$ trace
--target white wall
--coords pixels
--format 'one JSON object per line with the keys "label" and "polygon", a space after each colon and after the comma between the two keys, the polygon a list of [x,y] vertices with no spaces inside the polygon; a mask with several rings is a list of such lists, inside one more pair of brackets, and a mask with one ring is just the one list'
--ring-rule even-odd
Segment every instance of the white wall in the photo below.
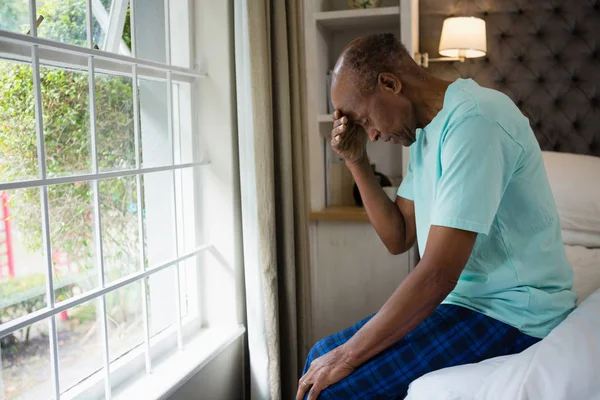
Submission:
{"label": "white wall", "polygon": [[[199,82],[197,89],[199,106],[196,111],[198,118],[196,130],[200,135],[198,145],[203,153],[210,161],[210,165],[202,167],[199,175],[201,191],[195,195],[200,199],[203,214],[203,229],[197,234],[213,245],[216,250],[206,253],[200,263],[200,279],[205,297],[201,299],[204,326],[228,326],[245,322],[243,271],[241,244],[241,229],[236,115],[235,110],[233,35],[233,2],[220,0],[194,0],[194,13],[192,23],[196,31],[194,41],[195,59],[191,62],[209,75]],[[170,398],[177,399],[235,400],[244,398],[244,335],[219,355],[175,392]]]}
{"label": "white wall", "polygon": [[313,342],[346,328],[377,311],[394,291],[409,271],[408,257],[407,253],[397,256],[391,255],[380,240],[370,223],[364,222],[321,222],[312,222],[310,229],[311,245],[311,278],[313,329]]}
{"label": "white wall", "polygon": [[243,398],[244,377],[243,365],[240,361],[243,357],[243,337],[241,337],[214,359],[171,396],[170,399],[175,400],[235,400]]}

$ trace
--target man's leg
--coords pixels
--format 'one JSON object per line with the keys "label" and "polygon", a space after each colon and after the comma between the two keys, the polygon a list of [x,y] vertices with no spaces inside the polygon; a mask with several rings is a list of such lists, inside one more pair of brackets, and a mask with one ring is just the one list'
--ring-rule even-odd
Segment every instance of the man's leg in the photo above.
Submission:
{"label": "man's leg", "polygon": [[308,354],[303,373],[303,375],[307,372],[310,365],[313,360],[325,354],[348,341],[358,330],[372,318],[372,316],[370,316],[350,327],[333,335],[320,340],[312,348]]}
{"label": "man's leg", "polygon": [[[322,392],[319,399],[401,399],[406,394],[408,386],[412,381],[429,372],[447,367],[477,362],[493,357],[520,352],[540,340],[521,333],[515,328],[471,310],[459,306],[449,305],[441,305],[429,317],[407,336],[361,366],[351,375]],[[366,323],[368,319],[352,327],[320,342],[312,350],[307,365],[315,358],[346,342],[360,327]]]}

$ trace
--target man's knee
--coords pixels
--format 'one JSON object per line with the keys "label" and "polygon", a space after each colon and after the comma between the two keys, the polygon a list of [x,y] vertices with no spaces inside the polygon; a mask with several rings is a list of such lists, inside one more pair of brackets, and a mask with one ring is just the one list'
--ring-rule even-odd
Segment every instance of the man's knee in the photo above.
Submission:
{"label": "man's knee", "polygon": [[326,348],[326,339],[321,339],[312,347],[308,354],[307,361],[308,365],[309,364],[315,359],[327,353],[328,351]]}

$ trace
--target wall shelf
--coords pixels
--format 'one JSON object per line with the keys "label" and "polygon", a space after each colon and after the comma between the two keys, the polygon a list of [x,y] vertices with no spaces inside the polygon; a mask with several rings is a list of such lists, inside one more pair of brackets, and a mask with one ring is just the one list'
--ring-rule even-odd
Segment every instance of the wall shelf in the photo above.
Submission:
{"label": "wall shelf", "polygon": [[[330,72],[334,66],[338,56],[351,41],[366,34],[390,33],[401,39],[411,54],[418,50],[418,0],[382,0],[382,7],[367,9],[347,9],[347,0],[303,0],[304,10],[306,77],[306,124],[308,163],[308,180],[310,187],[310,208],[313,212],[311,220],[331,220],[368,221],[363,209],[349,209],[343,207],[354,205],[352,193],[354,182],[351,174],[332,150],[329,141],[331,134],[333,119],[330,109],[330,100],[328,92],[330,84]],[[380,142],[367,144],[370,160],[377,165],[377,170],[391,179],[399,179],[405,175],[408,162],[408,150]]]}
{"label": "wall shelf", "polygon": [[314,14],[315,19],[318,25],[330,30],[339,30],[347,28],[354,29],[361,29],[376,28],[387,25],[399,24],[400,6],[393,6],[387,7],[367,9],[350,10],[328,11],[318,12]]}
{"label": "wall shelf", "polygon": [[332,221],[345,222],[343,221],[352,222],[369,222],[367,214],[364,208],[360,207],[346,206],[332,206],[319,211],[311,211],[309,215],[309,221]]}

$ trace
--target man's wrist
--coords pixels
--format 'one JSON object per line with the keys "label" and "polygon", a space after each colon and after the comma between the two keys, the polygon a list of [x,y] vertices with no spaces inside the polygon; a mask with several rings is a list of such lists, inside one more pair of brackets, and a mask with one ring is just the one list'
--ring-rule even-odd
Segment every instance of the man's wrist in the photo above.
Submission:
{"label": "man's wrist", "polygon": [[342,362],[355,369],[359,367],[361,363],[357,356],[357,352],[353,348],[351,342],[347,342],[339,347],[342,354]]}
{"label": "man's wrist", "polygon": [[346,160],[345,163],[348,169],[352,170],[352,169],[356,168],[365,167],[366,166],[370,168],[370,164],[369,159],[367,154],[364,154],[359,160],[355,161],[350,161]]}

